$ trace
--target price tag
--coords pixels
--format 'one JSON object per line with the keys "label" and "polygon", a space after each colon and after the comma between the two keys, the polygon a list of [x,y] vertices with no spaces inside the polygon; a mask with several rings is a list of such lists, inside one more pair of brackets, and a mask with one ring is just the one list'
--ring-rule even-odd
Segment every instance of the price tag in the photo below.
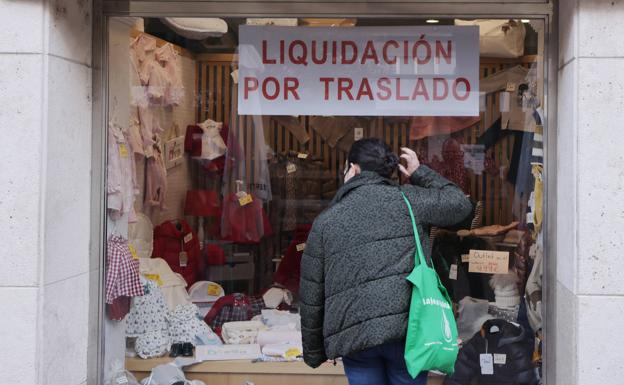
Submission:
{"label": "price tag", "polygon": [[127,157],[128,155],[128,151],[126,145],[124,143],[120,143],[119,146],[119,152],[121,157]]}
{"label": "price tag", "polygon": [[359,127],[356,127],[354,130],[354,140],[357,141],[363,138],[364,134],[364,132],[363,128]]}
{"label": "price tag", "polygon": [[493,357],[492,354],[480,354],[480,360],[481,374],[484,375],[493,375],[494,373]]}
{"label": "price tag", "polygon": [[457,266],[456,264],[452,264],[450,267],[450,269],[449,278],[452,280],[457,280]]}
{"label": "price tag", "polygon": [[308,158],[308,154],[306,153],[298,153],[298,158],[303,159],[304,159]]}
{"label": "price tag", "polygon": [[506,85],[506,87],[505,91],[508,92],[514,92],[516,89],[516,84],[511,82],[508,82]]}
{"label": "price tag", "polygon": [[295,164],[293,163],[288,163],[288,164],[286,168],[288,174],[296,172],[297,168]]}
{"label": "price tag", "polygon": [[494,354],[494,364],[501,365],[505,365],[506,363],[506,354]]}
{"label": "price tag", "polygon": [[249,194],[245,194],[245,195],[240,198],[239,197],[239,202],[240,206],[244,206],[248,204],[252,203],[253,199],[251,195]]}
{"label": "price tag", "polygon": [[192,233],[187,234],[184,238],[184,243],[186,243],[190,242],[193,238],[193,237]]}
{"label": "price tag", "polygon": [[285,358],[290,359],[298,357],[303,355],[303,353],[297,348],[291,348],[287,350],[284,355]]}
{"label": "price tag", "polygon": [[188,263],[188,254],[184,251],[183,251],[179,253],[179,266],[182,267],[187,267]]}
{"label": "price tag", "polygon": [[470,255],[468,254],[462,254],[461,257],[461,262],[464,263],[469,263],[470,261]]}
{"label": "price tag", "polygon": [[305,243],[301,243],[296,245],[296,250],[299,252],[305,250],[306,245]]}
{"label": "price tag", "polygon": [[160,274],[146,274],[144,275],[146,279],[156,282],[159,285],[157,286],[162,286],[163,283],[159,275]]}
{"label": "price tag", "polygon": [[209,284],[207,288],[207,294],[210,296],[219,296],[221,293],[221,289],[219,285],[215,284]]}
{"label": "price tag", "polygon": [[139,258],[139,257],[135,248],[133,244],[132,243],[128,243],[128,248],[130,252],[133,259],[138,260]]}

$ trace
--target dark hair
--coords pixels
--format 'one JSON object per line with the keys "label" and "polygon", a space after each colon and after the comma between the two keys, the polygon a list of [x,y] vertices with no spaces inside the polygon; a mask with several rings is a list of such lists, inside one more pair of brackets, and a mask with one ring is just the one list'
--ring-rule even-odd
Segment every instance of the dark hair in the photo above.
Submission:
{"label": "dark hair", "polygon": [[358,164],[362,171],[373,171],[386,178],[390,178],[399,165],[399,158],[384,141],[376,138],[367,138],[354,142],[348,154],[348,162]]}

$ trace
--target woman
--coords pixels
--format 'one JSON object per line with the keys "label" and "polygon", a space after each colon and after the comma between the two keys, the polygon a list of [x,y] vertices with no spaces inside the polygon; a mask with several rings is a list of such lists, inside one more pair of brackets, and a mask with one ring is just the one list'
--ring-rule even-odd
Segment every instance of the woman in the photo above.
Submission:
{"label": "woman", "polygon": [[[429,250],[428,230],[432,226],[447,226],[459,222],[470,214],[471,204],[459,188],[427,167],[420,164],[416,152],[403,147],[401,157],[406,161],[406,165],[399,164],[399,159],[383,141],[376,139],[364,139],[354,143],[348,155],[348,166],[344,173],[345,183],[339,190],[330,207],[315,220],[307,242],[301,265],[301,285],[300,290],[304,359],[309,366],[316,368],[328,359],[342,358],[350,385],[426,384],[426,373],[421,373],[415,381],[408,374],[403,356],[411,292],[411,287],[406,278],[414,267],[415,246],[409,213],[401,194],[402,190],[411,202],[416,219],[419,234],[424,250]],[[400,186],[390,179],[397,168],[410,180],[411,184]]]}

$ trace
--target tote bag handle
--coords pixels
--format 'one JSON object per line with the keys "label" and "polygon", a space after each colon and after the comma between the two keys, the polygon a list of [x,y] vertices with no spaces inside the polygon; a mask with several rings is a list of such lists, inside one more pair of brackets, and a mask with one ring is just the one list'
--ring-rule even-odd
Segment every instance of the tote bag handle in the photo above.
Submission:
{"label": "tote bag handle", "polygon": [[401,191],[402,196],[408,208],[412,225],[415,240],[416,248],[416,252],[415,259],[418,259],[419,263],[425,266],[429,267],[426,261],[421,244],[418,233],[415,218],[412,207],[409,201],[404,192]]}

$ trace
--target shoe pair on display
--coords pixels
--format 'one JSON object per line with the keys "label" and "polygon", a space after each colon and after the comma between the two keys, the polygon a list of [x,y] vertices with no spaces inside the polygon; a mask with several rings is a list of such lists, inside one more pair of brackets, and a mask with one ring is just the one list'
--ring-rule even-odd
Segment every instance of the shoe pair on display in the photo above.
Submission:
{"label": "shoe pair on display", "polygon": [[186,342],[188,343],[175,343],[171,346],[171,350],[169,356],[172,357],[176,357],[180,356],[187,357],[192,357],[193,355],[193,350],[194,346],[190,343]]}

